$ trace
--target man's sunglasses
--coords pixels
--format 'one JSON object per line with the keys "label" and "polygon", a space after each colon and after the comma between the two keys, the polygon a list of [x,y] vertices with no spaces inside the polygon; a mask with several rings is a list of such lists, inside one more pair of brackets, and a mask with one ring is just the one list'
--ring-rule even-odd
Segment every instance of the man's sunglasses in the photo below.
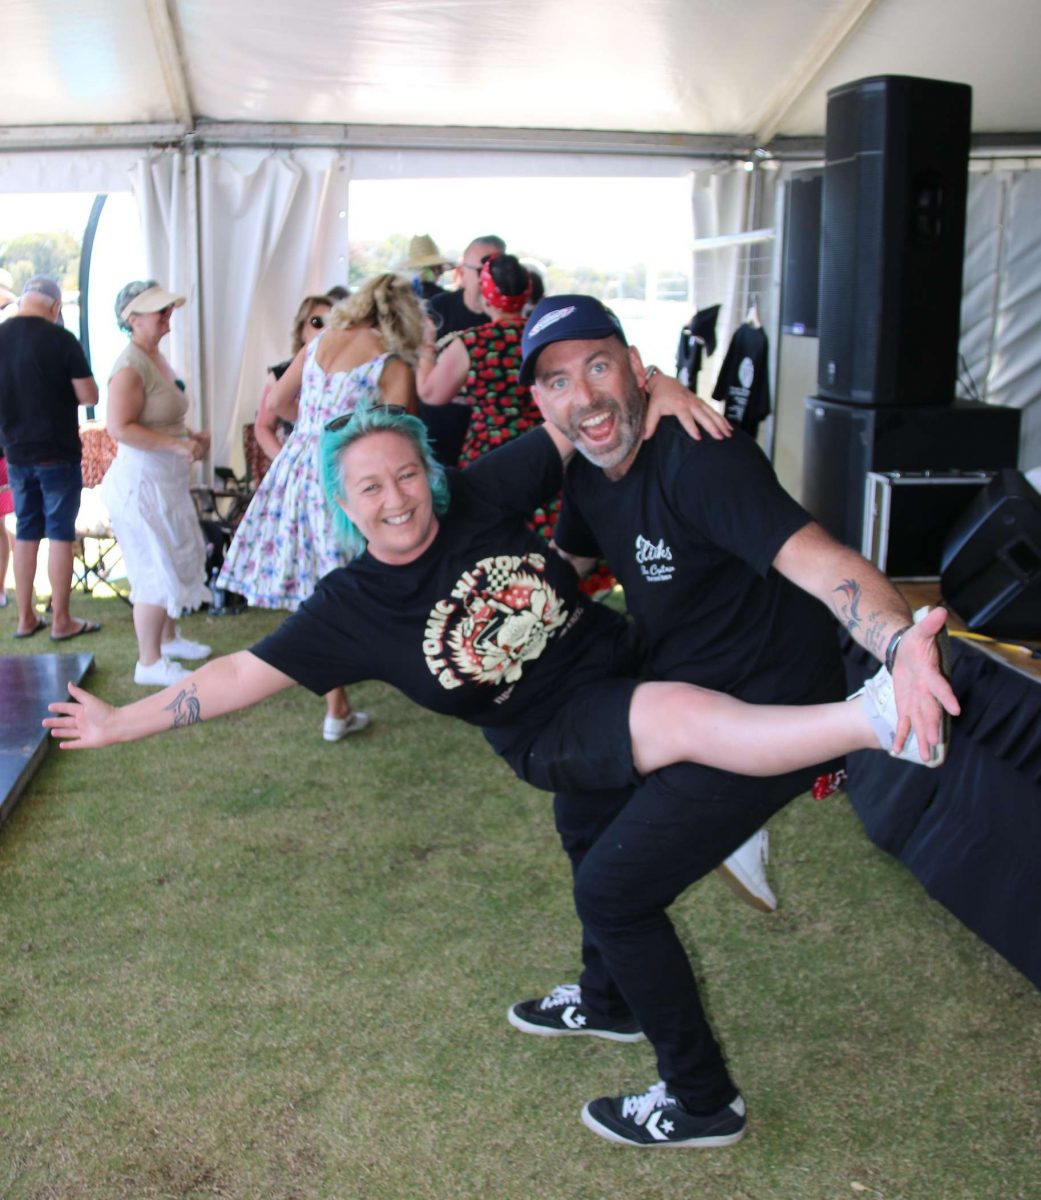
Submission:
{"label": "man's sunglasses", "polygon": [[[344,429],[350,422],[354,415],[353,411],[336,417],[327,422],[324,427],[325,432],[334,433]],[[384,404],[378,406],[379,410],[388,414],[397,416],[408,415],[408,409],[404,406],[397,404]]]}

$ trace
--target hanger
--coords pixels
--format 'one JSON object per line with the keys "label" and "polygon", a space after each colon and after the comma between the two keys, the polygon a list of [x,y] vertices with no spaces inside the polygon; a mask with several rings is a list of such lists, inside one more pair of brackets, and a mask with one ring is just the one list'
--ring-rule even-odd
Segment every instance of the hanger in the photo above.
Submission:
{"label": "hanger", "polygon": [[758,298],[757,293],[752,293],[750,300],[750,304],[744,322],[753,328],[758,329],[762,327],[758,311]]}

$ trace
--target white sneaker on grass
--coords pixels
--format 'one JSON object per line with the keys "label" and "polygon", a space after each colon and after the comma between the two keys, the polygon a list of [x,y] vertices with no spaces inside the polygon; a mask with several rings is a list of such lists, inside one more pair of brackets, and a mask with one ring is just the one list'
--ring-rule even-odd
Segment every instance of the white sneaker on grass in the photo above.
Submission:
{"label": "white sneaker on grass", "polygon": [[769,859],[769,835],[765,829],[761,829],[744,843],[717,868],[718,873],[737,895],[749,905],[763,912],[774,912],[777,907],[777,900],[766,877],[766,865]]}
{"label": "white sneaker on grass", "polygon": [[324,718],[323,727],[323,739],[328,742],[338,742],[350,734],[364,730],[370,723],[370,718],[365,712],[353,711],[348,718],[336,718],[328,715]]}
{"label": "white sneaker on grass", "polygon": [[144,665],[139,662],[135,665],[134,682],[139,685],[165,687],[175,683],[188,676],[191,672],[168,658],[161,656],[155,663]]}
{"label": "white sneaker on grass", "polygon": [[211,647],[202,643],[183,637],[179,629],[175,627],[175,637],[170,641],[161,644],[161,654],[167,658],[193,661],[203,659],[211,655]]}

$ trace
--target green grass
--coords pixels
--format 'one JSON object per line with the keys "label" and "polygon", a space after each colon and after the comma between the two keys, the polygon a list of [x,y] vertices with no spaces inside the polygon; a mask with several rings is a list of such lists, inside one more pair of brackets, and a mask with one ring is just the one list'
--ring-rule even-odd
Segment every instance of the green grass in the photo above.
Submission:
{"label": "green grass", "polygon": [[[380,684],[363,686],[352,698],[376,718],[372,731],[334,746],[320,741],[321,701],[295,688],[251,712],[127,747],[83,755],[52,752],[0,836],[0,1196],[5,1200],[412,1198],[802,1200],[1036,1200],[1041,1190],[1041,996],[1026,980],[931,900],[901,866],[871,846],[844,798],[794,802],[772,824],[773,876],[783,908],[768,918],[740,905],[716,878],[703,880],[675,908],[704,980],[707,1002],[750,1108],[750,1135],[735,1149],[647,1154],[602,1143],[577,1121],[582,1102],[601,1093],[644,1089],[656,1076],[648,1047],[523,1037],[504,1021],[509,1003],[575,977],[577,936],[565,862],[552,829],[549,797],[524,787],[489,753],[477,731],[424,714]],[[99,659],[89,687],[118,703],[142,694],[130,681],[134,652],[129,610],[117,601],[77,601],[75,612],[104,620],[103,632],[76,645]],[[184,629],[224,652],[250,644],[280,618],[252,612],[236,618],[189,618]],[[47,641],[11,642],[6,614],[0,629],[5,654],[49,651]]]}

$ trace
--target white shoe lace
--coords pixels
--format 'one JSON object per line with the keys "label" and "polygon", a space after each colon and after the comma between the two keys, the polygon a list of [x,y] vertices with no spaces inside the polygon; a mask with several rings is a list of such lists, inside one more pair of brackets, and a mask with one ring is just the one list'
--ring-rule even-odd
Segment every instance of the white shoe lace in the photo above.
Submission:
{"label": "white shoe lace", "polygon": [[644,1125],[655,1109],[668,1107],[676,1105],[676,1099],[668,1094],[665,1083],[660,1080],[649,1088],[646,1093],[622,1097],[622,1118],[632,1117],[636,1125]]}
{"label": "white shoe lace", "polygon": [[579,1004],[581,1000],[581,994],[579,985],[571,984],[557,985],[539,1004],[539,1010],[547,1011],[556,1007],[565,1007],[571,1004]]}

